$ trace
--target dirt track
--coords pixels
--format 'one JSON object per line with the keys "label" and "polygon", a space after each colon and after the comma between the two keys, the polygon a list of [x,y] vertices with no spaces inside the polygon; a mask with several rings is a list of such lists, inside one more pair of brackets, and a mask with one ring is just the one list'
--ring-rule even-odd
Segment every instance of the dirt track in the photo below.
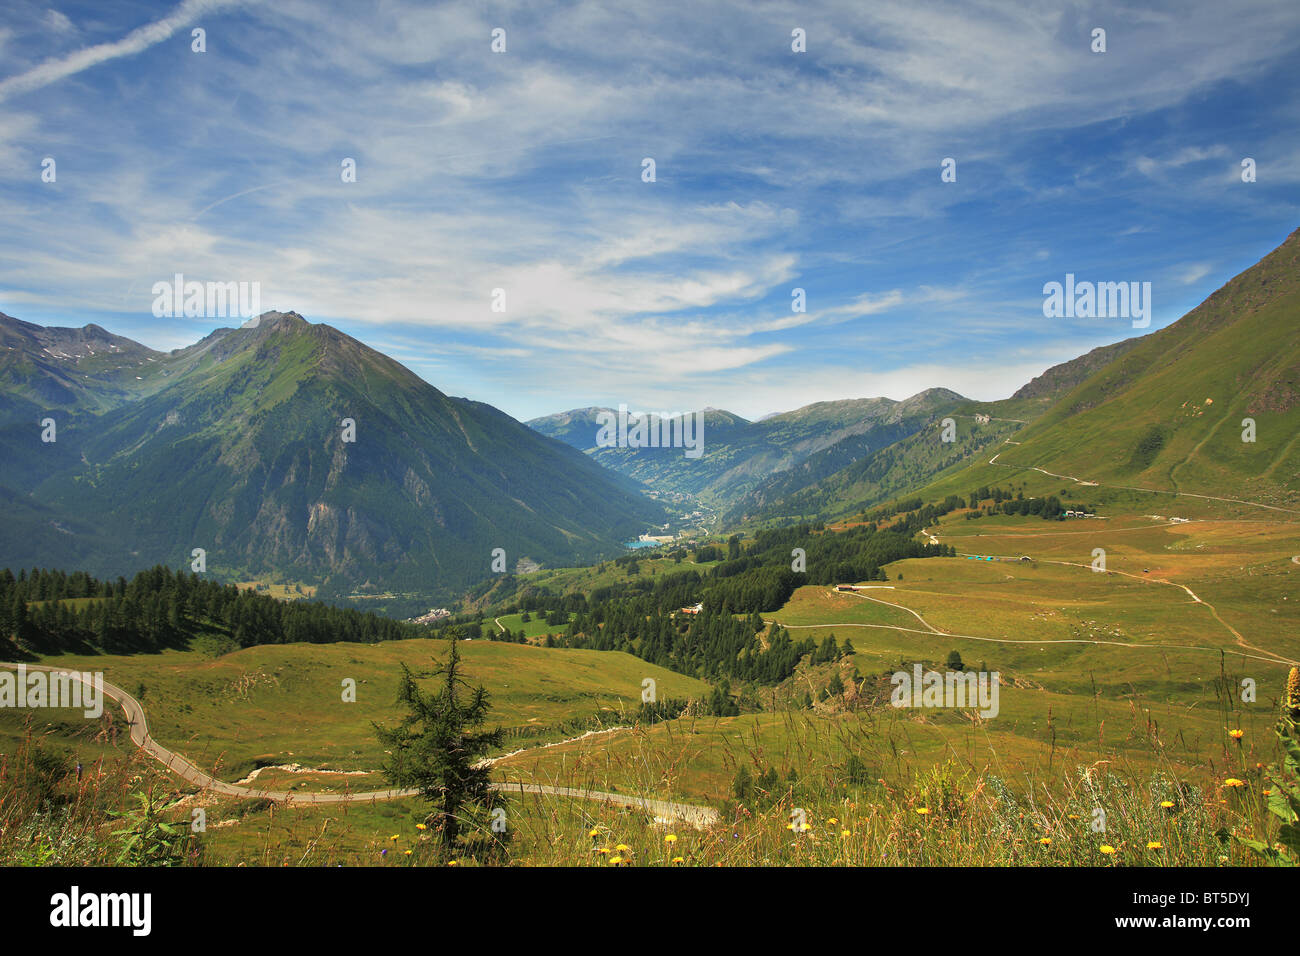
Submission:
{"label": "dirt track", "polygon": [[[262,799],[294,805],[318,805],[383,801],[416,795],[419,791],[412,789],[391,789],[361,793],[318,793],[267,790],[222,781],[203,771],[182,756],[159,744],[149,733],[146,715],[140,702],[124,690],[105,681],[103,685],[104,693],[120,705],[128,723],[132,742],[185,781],[213,793],[240,799]],[[658,818],[683,822],[699,827],[711,825],[719,820],[718,812],[710,807],[682,804],[630,795],[517,782],[492,784],[500,792],[543,795],[602,802],[617,806],[640,808]],[[24,664],[27,670],[68,673],[81,679],[77,672],[46,665]],[[0,663],[0,667],[18,668],[18,663]]]}

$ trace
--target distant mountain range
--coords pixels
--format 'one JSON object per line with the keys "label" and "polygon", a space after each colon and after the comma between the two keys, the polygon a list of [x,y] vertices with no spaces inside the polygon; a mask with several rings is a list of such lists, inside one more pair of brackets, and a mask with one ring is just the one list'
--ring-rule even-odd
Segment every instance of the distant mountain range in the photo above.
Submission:
{"label": "distant mountain range", "polygon": [[[485,404],[445,395],[401,365],[327,325],[309,323],[296,313],[268,313],[250,327],[218,330],[189,348],[161,353],[97,327],[45,328],[0,314],[0,566],[77,566],[101,575],[125,574],[153,563],[187,566],[193,548],[205,548],[209,568],[225,575],[274,576],[322,584],[326,595],[382,591],[446,595],[490,576],[495,547],[512,570],[522,558],[549,566],[579,564],[621,552],[621,543],[667,520],[666,501],[703,508],[713,529],[842,517],[972,468],[971,476],[989,482],[988,450],[997,445],[1000,462],[1138,487],[1245,498],[1296,508],[1300,482],[1300,240],[1300,231],[1165,330],[1097,349],[1046,371],[1004,401],[979,403],[938,387],[901,401],[873,398],[819,403],[752,422],[726,411],[705,409],[703,456],[691,459],[681,449],[596,447],[601,408],[578,409],[521,423]],[[54,420],[58,440],[42,442],[42,421]],[[956,424],[954,441],[940,440],[946,418]]]}
{"label": "distant mountain range", "polygon": [[[0,566],[59,565],[115,575],[155,563],[188,566],[193,548],[204,548],[209,568],[230,574],[275,574],[324,583],[339,594],[358,588],[432,592],[465,586],[491,574],[494,548],[503,548],[508,569],[524,558],[548,565],[578,563],[621,551],[621,543],[665,519],[662,507],[641,495],[635,485],[559,442],[548,440],[489,405],[444,395],[398,363],[327,325],[311,324],[295,313],[266,313],[253,328],[219,329],[191,347],[163,354],[97,328],[47,329],[0,315],[0,494],[6,517],[0,530]],[[56,441],[42,442],[40,420],[54,420]],[[355,425],[355,441],[347,441],[345,418]]]}
{"label": "distant mountain range", "polygon": [[529,427],[590,454],[597,462],[660,492],[687,494],[707,505],[726,508],[770,478],[835,449],[846,464],[917,432],[940,411],[968,402],[962,396],[946,389],[932,388],[901,402],[882,397],[818,403],[751,422],[728,411],[704,409],[704,454],[698,459],[687,458],[679,449],[596,447],[600,413],[614,410],[595,407],[579,409],[528,421]]}
{"label": "distant mountain range", "polygon": [[[1158,332],[1108,345],[1051,368],[1000,402],[973,402],[945,389],[930,389],[900,403],[883,398],[824,403],[751,422],[725,411],[706,411],[705,455],[695,462],[659,449],[593,448],[600,408],[585,408],[533,420],[528,425],[586,452],[603,464],[660,491],[691,493],[717,509],[721,527],[843,517],[987,460],[983,452],[1015,432],[1019,447],[1008,447],[999,459],[1152,487],[1237,497],[1247,488],[1255,500],[1296,502],[1300,479],[1300,234],[1298,230],[1271,254],[1235,278],[1181,320]],[[941,421],[950,415],[958,425],[954,442],[941,441]],[[1242,441],[1246,418],[1256,422],[1256,442]]]}
{"label": "distant mountain range", "polygon": [[[1094,350],[1079,358],[1051,367],[1004,401],[977,402],[958,397],[940,405],[903,439],[867,454],[858,454],[850,444],[834,445],[788,470],[768,477],[751,491],[732,502],[724,515],[725,524],[774,523],[841,518],[907,493],[983,459],[984,452],[1048,411],[1052,403],[1087,379],[1101,365],[1132,348],[1141,340],[1135,338]],[[955,426],[951,441],[944,441],[943,421],[950,416]]]}
{"label": "distant mountain range", "polygon": [[[1131,338],[1051,368],[1003,402],[976,402],[945,388],[930,388],[902,401],[882,397],[817,403],[751,422],[730,412],[704,409],[704,454],[698,459],[686,458],[679,449],[595,447],[602,413],[615,414],[614,409],[588,407],[530,420],[527,425],[589,454],[596,461],[663,494],[689,496],[716,512],[720,528],[747,523],[781,523],[841,516],[924,484],[947,470],[960,467],[1046,409],[1052,401],[1079,384],[1109,358],[1123,354],[1140,340]],[[941,422],[950,415],[961,422],[953,442],[940,441]],[[976,422],[976,414],[998,420]]]}

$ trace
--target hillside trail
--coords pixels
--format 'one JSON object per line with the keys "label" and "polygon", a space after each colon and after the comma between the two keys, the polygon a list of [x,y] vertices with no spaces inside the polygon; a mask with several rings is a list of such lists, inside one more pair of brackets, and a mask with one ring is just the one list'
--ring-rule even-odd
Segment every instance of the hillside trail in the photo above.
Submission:
{"label": "hillside trail", "polygon": [[[1291,514],[1300,514],[1297,510],[1239,499],[1205,495],[1181,491],[1168,491],[1127,486],[1111,485],[1079,478],[1075,476],[1053,473],[1037,466],[1016,465],[998,462],[999,452],[989,459],[989,464],[1016,469],[1029,469],[1056,478],[1072,481],[1084,487],[1103,487],[1124,490],[1189,497],[1240,504]],[[1157,583],[1179,588],[1189,595],[1193,601],[1205,607],[1220,625],[1231,633],[1236,644],[1244,649],[1255,652],[1252,658],[1293,665],[1297,662],[1253,645],[1234,627],[1225,620],[1214,606],[1203,600],[1188,587],[1162,578],[1154,578],[1106,568],[1104,573],[1120,575],[1149,583]],[[1091,564],[1041,559],[1045,563],[1093,569]],[[923,528],[921,532],[932,545],[940,543],[936,534]],[[1300,555],[1292,558],[1293,562],[1300,563]],[[1062,532],[1058,534],[1090,533],[1086,532]],[[1167,646],[1163,645],[1129,645],[1134,646]],[[1008,440],[1005,444],[1019,444]],[[957,553],[966,556],[964,552]]]}
{"label": "hillside trail", "polygon": [[1229,411],[1212,426],[1194,446],[1182,460],[1174,464],[1169,470],[1169,478],[1177,487],[1177,472],[1192,461],[1221,427],[1234,417],[1234,413]]}
{"label": "hillside trail", "polygon": [[[291,805],[326,805],[385,801],[418,795],[418,789],[390,789],[361,793],[317,793],[267,790],[222,781],[200,769],[184,757],[159,744],[150,734],[144,710],[139,701],[120,687],[104,681],[103,693],[120,705],[127,721],[133,743],[182,779],[209,792],[240,799],[263,799]],[[717,810],[711,807],[677,803],[632,795],[520,782],[494,782],[491,787],[498,792],[542,795],[593,801],[640,809],[657,818],[687,823],[700,828],[715,824],[720,818]],[[0,667],[65,673],[90,686],[79,672],[47,665],[0,662]],[[517,751],[484,762],[491,764],[524,751]],[[581,740],[593,732],[570,739]]]}
{"label": "hillside trail", "polygon": [[[1248,642],[1240,632],[1222,618],[1215,607],[1198,596],[1190,588],[1163,578],[1140,575],[1108,568],[1103,573],[1121,575],[1138,581],[1163,584],[1179,588],[1188,594],[1194,602],[1206,607],[1216,620],[1233,635],[1237,645],[1260,654],[1277,658],[1281,662],[1295,665],[1297,662],[1275,655]],[[1045,563],[1049,563],[1091,568],[1091,564],[1046,560]]]}
{"label": "hillside trail", "polygon": [[[1252,644],[1234,627],[1223,619],[1215,607],[1195,594],[1192,590],[1184,585],[1162,578],[1143,575],[1108,568],[1100,573],[1119,575],[1146,583],[1163,584],[1180,589],[1190,596],[1193,602],[1204,606],[1216,620],[1233,635],[1235,642],[1241,647],[1265,656],[1256,659],[1272,659],[1276,662],[1294,665],[1300,663],[1275,654]],[[1046,559],[1040,559],[1045,563],[1078,567],[1094,570],[1090,564]]]}
{"label": "hillside trail", "polygon": [[1023,470],[1033,470],[1051,477],[1072,481],[1084,487],[1099,487],[1155,494],[1169,495],[1175,497],[1186,497],[1245,505],[1290,514],[1300,515],[1300,510],[1287,508],[1241,499],[1199,494],[1183,491],[1174,491],[1108,484],[1079,478],[1071,475],[1053,473],[1040,467],[997,462],[1000,451],[987,462],[991,465]]}
{"label": "hillside trail", "polygon": [[[845,622],[802,625],[786,624],[775,620],[771,622],[787,630],[822,628],[851,628],[884,629],[903,632],[1001,644],[1028,645],[1083,644],[1129,648],[1166,650],[1181,649],[1221,653],[1223,648],[1205,645],[1159,644],[1075,638],[1069,639],[1017,639],[995,638],[965,634],[936,628],[911,608],[852,592],[832,592],[827,595],[844,594],[853,594],[859,598],[905,611],[917,618],[926,630],[895,625]],[[1287,664],[1300,667],[1300,662],[1276,656],[1259,656],[1255,654],[1244,654],[1240,656],[1275,664]]]}

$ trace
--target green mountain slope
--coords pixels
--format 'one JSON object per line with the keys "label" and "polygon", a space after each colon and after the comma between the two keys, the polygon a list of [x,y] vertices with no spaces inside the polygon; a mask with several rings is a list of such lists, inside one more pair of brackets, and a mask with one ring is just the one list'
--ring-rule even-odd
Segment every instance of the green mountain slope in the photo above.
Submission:
{"label": "green mountain slope", "polygon": [[[41,563],[72,534],[94,535],[96,562],[75,562],[99,573],[118,573],[157,562],[177,566],[196,548],[206,549],[209,568],[234,574],[280,574],[303,580],[328,581],[336,592],[381,580],[385,589],[432,592],[457,588],[490,575],[493,548],[504,548],[509,568],[523,557],[545,564],[572,564],[620,551],[620,542],[663,520],[661,508],[575,450],[544,438],[491,406],[444,395],[396,362],[326,325],[312,325],[296,314],[267,313],[255,328],[221,330],[196,345],[168,356],[169,385],[66,430],[80,458],[69,468],[65,459],[22,500],[23,532],[0,530],[0,566]],[[345,418],[355,422],[355,441],[344,441]]]}
{"label": "green mountain slope", "polygon": [[[1231,497],[1282,505],[1300,500],[1300,277],[1300,229],[1256,265],[1238,275],[1177,322],[1148,336],[1074,387],[1017,439],[1023,443],[1002,452],[998,462],[1026,465],[1102,483]],[[1254,421],[1255,442],[1243,441],[1246,418]]]}
{"label": "green mountain slope", "polygon": [[[1022,426],[1019,422],[997,418],[985,423],[974,420],[975,411],[995,416],[1009,410],[996,403],[973,404],[965,399],[935,411],[928,422],[919,430],[883,448],[869,450],[844,465],[840,456],[856,451],[849,442],[827,450],[782,474],[771,477],[737,502],[724,518],[727,525],[763,525],[843,518],[908,491],[953,470],[959,470]],[[943,442],[943,417],[952,416],[956,425],[954,442]],[[1024,413],[1018,402],[1010,411]]]}
{"label": "green mountain slope", "polygon": [[[1007,466],[1025,466],[1113,485],[1237,498],[1283,506],[1300,501],[1300,336],[1300,230],[1257,265],[1237,276],[1193,311],[1166,329],[1103,347],[1047,370],[1003,402],[955,404],[945,411],[959,418],[983,412],[991,422],[959,427],[957,443],[938,443],[937,413],[929,429],[833,470],[838,462],[834,448],[764,482],[738,500],[723,518],[728,525],[839,518],[886,500],[922,490],[931,496],[1004,480]],[[1255,442],[1242,441],[1246,418],[1254,421]],[[998,419],[1021,419],[1013,444],[1001,444],[1019,425]],[[987,464],[996,444],[998,465]]]}
{"label": "green mountain slope", "polygon": [[48,411],[57,409],[93,412],[115,407],[138,393],[136,385],[148,373],[142,370],[158,361],[163,355],[129,339],[114,335],[95,325],[76,328],[43,327],[0,313],[0,378],[3,401],[25,399]]}
{"label": "green mountain slope", "polygon": [[1140,336],[1105,346],[1098,347],[1070,361],[1053,366],[1013,393],[1012,398],[1019,399],[1043,398],[1056,399],[1078,385],[1098,370],[1129,351],[1141,341]]}

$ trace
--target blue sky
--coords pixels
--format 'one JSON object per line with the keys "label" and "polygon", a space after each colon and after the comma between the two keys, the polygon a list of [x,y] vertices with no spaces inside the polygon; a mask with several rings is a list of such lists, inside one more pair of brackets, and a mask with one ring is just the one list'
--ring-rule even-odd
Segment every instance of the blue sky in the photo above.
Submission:
{"label": "blue sky", "polygon": [[[907,395],[938,385],[981,399],[1003,398],[1047,366],[1136,333],[1127,319],[1045,319],[1042,286],[1073,272],[1081,280],[1151,282],[1154,330],[1175,320],[1300,227],[1300,6],[1293,2],[1047,3],[461,3],[145,2],[35,3],[7,0],[0,26],[0,312],[48,325],[99,324],[161,350],[186,346],[229,319],[153,317],[151,285],[181,272],[189,280],[260,282],[262,305],[332,324],[401,361],[445,392],[489,402],[520,418],[596,403],[668,412],[713,405],[753,417],[825,399]],[[791,312],[792,288],[806,289],[807,312]],[[357,182],[340,181],[343,158],[357,160]],[[957,160],[957,182],[940,181],[943,158]],[[807,53],[791,52],[792,29],[806,30]],[[1242,158],[1256,160],[1257,182],[1241,182]],[[41,182],[43,158],[56,159],[57,181]],[[492,289],[506,289],[506,312],[491,312]],[[206,53],[192,52],[192,28],[206,30]],[[1090,51],[1095,27],[1106,29],[1106,53]],[[642,182],[642,158],[655,159],[657,181]],[[506,53],[489,49],[496,27],[506,30]]]}

